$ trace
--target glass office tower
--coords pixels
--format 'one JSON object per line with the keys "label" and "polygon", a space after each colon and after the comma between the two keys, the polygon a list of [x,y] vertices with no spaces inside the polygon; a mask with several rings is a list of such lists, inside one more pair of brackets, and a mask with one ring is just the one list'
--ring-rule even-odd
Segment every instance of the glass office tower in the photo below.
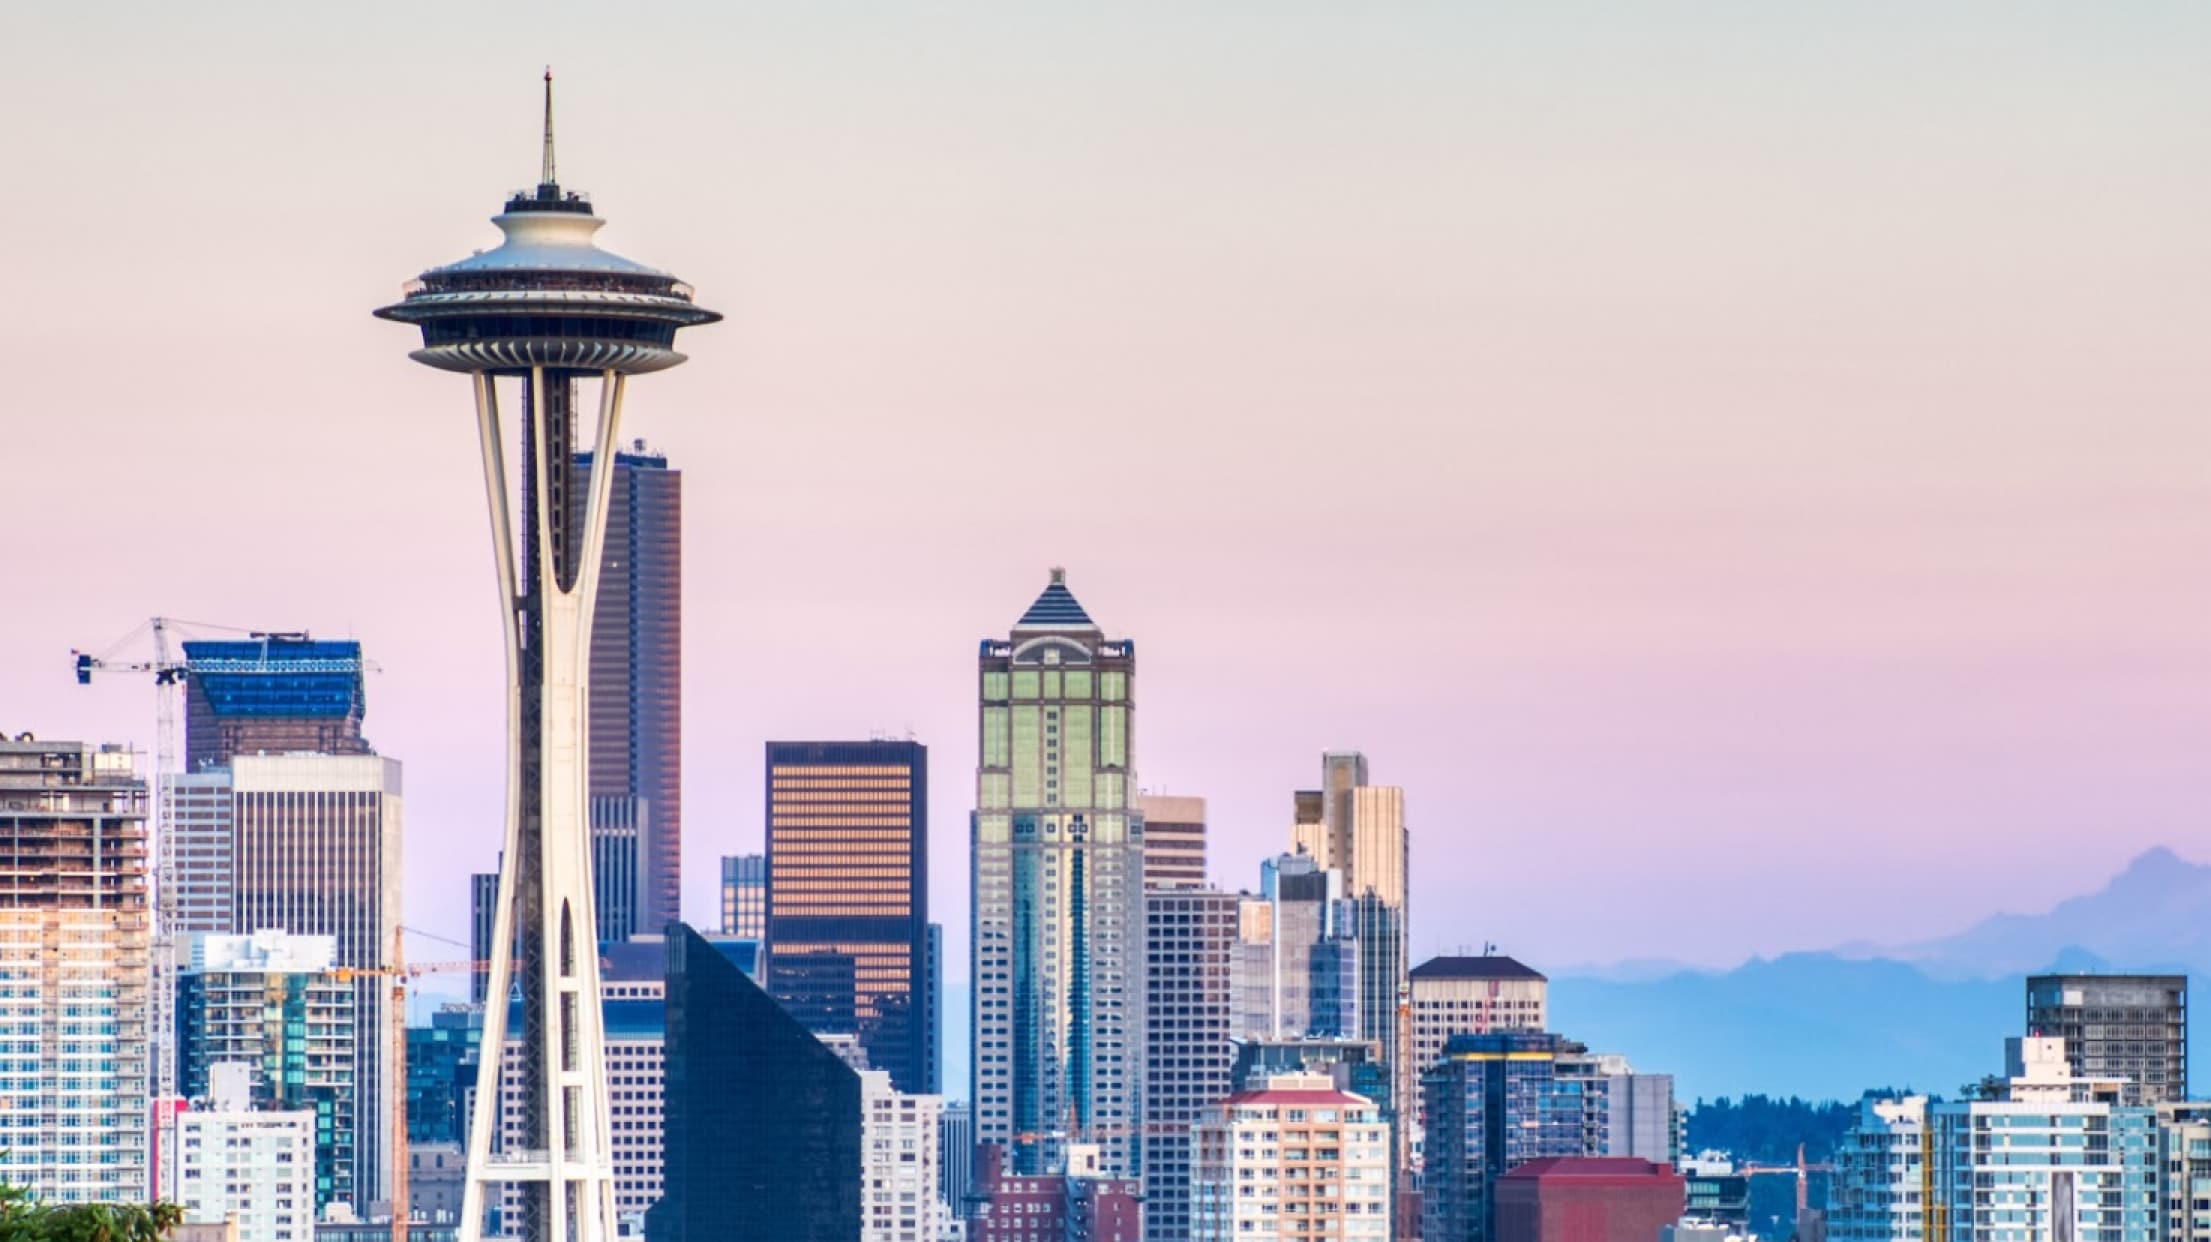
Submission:
{"label": "glass office tower", "polygon": [[817,1033],[856,1034],[872,1068],[887,1071],[897,1091],[928,1093],[927,959],[927,749],[913,740],[851,742],[770,742],[766,754],[766,915],[769,991],[802,1023]]}

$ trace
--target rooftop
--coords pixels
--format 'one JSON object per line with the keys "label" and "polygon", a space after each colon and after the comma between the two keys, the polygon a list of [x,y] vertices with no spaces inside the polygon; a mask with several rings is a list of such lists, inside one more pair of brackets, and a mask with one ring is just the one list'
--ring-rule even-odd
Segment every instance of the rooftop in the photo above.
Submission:
{"label": "rooftop", "polygon": [[1546,976],[1511,957],[1500,955],[1446,956],[1433,958],[1413,968],[1410,973],[1413,980],[1475,980],[1479,979],[1547,981]]}
{"label": "rooftop", "polygon": [[1099,628],[1065,585],[1065,570],[1056,567],[1051,570],[1049,583],[1016,624],[1016,629],[1074,629],[1093,630]]}
{"label": "rooftop", "polygon": [[1681,1180],[1673,1168],[1640,1158],[1618,1157],[1552,1157],[1532,1160],[1516,1166],[1502,1176],[1508,1180],[1522,1181],[1534,1179],[1554,1180],[1558,1179],[1645,1182],[1663,1179]]}
{"label": "rooftop", "polygon": [[188,674],[217,716],[347,717],[365,712],[361,646],[357,641],[319,641],[296,635],[270,634],[248,640],[188,641],[183,645]]}

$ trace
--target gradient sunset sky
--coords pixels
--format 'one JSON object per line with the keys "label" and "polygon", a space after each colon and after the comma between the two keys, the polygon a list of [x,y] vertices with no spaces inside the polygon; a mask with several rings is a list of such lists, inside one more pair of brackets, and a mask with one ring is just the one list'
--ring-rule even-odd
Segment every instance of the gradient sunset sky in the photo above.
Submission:
{"label": "gradient sunset sky", "polygon": [[913,731],[933,753],[934,897],[963,977],[976,640],[1005,630],[1058,566],[1106,630],[1140,645],[1137,757],[1144,785],[1211,798],[1215,879],[1250,887],[1326,748],[1363,748],[1413,816],[1416,954],[1491,941],[1540,967],[1656,955],[1711,962],[1850,939],[1907,940],[2086,889],[2152,843],[2211,856],[2211,5],[1620,3],[964,5],[9,5],[0,20],[0,221],[5,227],[0,729],[153,745],[151,688],[138,678],[76,688],[68,651],[103,646],[152,613],[361,639],[376,660],[367,733],[406,766],[408,924],[466,938],[465,872],[492,866],[501,795],[501,658],[467,384],[407,361],[410,333],[368,316],[417,271],[496,243],[487,216],[536,173],[540,67],[558,74],[561,180],[594,196],[608,248],[680,273],[728,322],[686,334],[690,365],[632,386],[630,422],[686,474],[686,909],[713,922],[716,856],[759,847],[763,741]]}

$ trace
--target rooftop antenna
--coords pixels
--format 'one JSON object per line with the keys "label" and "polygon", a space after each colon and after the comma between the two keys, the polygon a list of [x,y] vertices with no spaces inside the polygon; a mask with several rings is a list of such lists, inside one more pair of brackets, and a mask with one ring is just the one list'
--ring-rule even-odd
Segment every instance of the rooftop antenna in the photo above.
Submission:
{"label": "rooftop antenna", "polygon": [[542,160],[541,185],[556,185],[554,140],[552,86],[553,76],[548,65],[544,73],[545,92],[543,152]]}

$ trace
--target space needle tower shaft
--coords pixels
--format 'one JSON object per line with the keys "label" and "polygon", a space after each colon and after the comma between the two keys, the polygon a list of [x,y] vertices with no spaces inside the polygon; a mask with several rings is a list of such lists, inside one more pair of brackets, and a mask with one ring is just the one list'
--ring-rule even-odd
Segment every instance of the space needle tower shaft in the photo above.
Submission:
{"label": "space needle tower shaft", "polygon": [[[615,1200],[585,785],[590,637],[627,378],[677,365],[676,330],[717,320],[675,277],[602,250],[592,240],[602,223],[582,194],[563,191],[555,179],[551,82],[547,72],[541,181],[511,198],[494,221],[505,236],[498,248],[425,272],[377,316],[420,327],[423,345],[410,356],[428,366],[471,376],[506,652],[508,797],[477,1094],[473,1103],[461,1228],[464,1242],[481,1238],[490,1196],[511,1185],[522,1209],[501,1231],[534,1242],[612,1242]],[[519,1143],[499,1144],[502,1052],[510,1039],[519,1043],[523,1118]],[[501,387],[517,394],[519,461],[508,462]],[[575,472],[586,419],[593,423],[589,474]]]}

